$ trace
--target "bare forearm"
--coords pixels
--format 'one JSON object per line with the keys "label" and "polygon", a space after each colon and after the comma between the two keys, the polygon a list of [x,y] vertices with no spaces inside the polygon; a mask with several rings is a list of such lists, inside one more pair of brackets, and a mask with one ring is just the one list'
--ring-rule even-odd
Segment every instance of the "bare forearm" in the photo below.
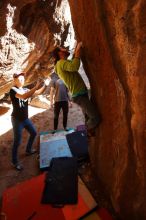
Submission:
{"label": "bare forearm", "polygon": [[80,58],[81,52],[82,42],[78,42],[80,43],[77,43],[77,45],[75,49],[74,56],[76,58]]}
{"label": "bare forearm", "polygon": [[81,53],[79,48],[78,50],[76,50],[74,54],[74,58],[80,58],[80,55]]}
{"label": "bare forearm", "polygon": [[44,84],[41,88],[35,91],[34,95],[39,95],[43,93],[45,91],[46,87]]}
{"label": "bare forearm", "polygon": [[27,99],[31,97],[35,92],[36,90],[36,86],[34,87],[30,90],[27,92],[23,94],[16,93],[16,97],[22,99]]}

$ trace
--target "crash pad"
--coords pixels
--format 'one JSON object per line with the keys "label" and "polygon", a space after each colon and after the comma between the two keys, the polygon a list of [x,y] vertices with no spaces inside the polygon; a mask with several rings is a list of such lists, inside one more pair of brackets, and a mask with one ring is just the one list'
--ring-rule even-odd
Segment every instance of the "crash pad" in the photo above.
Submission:
{"label": "crash pad", "polygon": [[66,135],[67,142],[71,151],[71,152],[73,156],[78,158],[79,160],[83,160],[87,159],[89,155],[88,154],[88,144],[87,135],[86,131],[76,131]]}
{"label": "crash pad", "polygon": [[45,182],[45,173],[20,183],[4,191],[2,201],[2,212],[6,217],[7,220],[14,220],[12,219],[19,220],[55,220],[76,220],[83,216],[97,206],[96,202],[82,180],[78,176],[78,203],[74,205],[66,205],[62,208],[55,208],[48,204],[41,204],[41,200],[44,186]]}
{"label": "crash pad", "polygon": [[42,199],[42,203],[45,204],[54,204],[55,206],[62,205],[71,204],[75,204],[77,203],[78,195],[78,180],[77,159],[73,157],[61,157],[57,158],[53,158],[51,161],[51,164],[46,175],[45,185],[43,194]]}
{"label": "crash pad", "polygon": [[50,166],[50,162],[52,158],[59,157],[72,157],[72,155],[66,139],[65,134],[72,132],[74,130],[69,130],[69,132],[66,132],[61,130],[57,132],[53,134],[52,135],[52,131],[50,131],[43,133],[43,131],[40,135],[40,169],[46,169]]}

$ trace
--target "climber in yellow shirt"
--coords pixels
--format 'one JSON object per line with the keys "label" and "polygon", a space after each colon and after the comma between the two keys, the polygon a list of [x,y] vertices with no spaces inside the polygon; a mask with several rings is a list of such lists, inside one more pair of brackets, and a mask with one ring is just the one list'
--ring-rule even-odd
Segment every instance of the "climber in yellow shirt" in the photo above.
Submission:
{"label": "climber in yellow shirt", "polygon": [[89,133],[95,129],[99,124],[100,122],[100,118],[98,113],[95,109],[92,102],[89,100],[87,87],[86,86],[81,76],[78,72],[80,65],[80,51],[82,46],[82,42],[79,42],[76,47],[74,53],[73,59],[69,60],[67,59],[70,54],[68,50],[66,48],[58,47],[57,47],[53,50],[52,55],[54,57],[55,61],[55,70],[58,75],[60,79],[62,79],[69,90],[71,94],[72,98],[72,101],[80,106],[85,116],[86,120],[86,124],[88,132]]}

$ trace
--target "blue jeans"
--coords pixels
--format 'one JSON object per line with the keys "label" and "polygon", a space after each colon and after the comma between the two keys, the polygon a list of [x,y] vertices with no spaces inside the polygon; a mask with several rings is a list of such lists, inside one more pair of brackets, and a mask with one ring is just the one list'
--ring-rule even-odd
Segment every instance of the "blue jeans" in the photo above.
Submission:
{"label": "blue jeans", "polygon": [[11,119],[13,128],[14,140],[12,150],[12,162],[13,164],[17,164],[18,162],[17,154],[19,145],[21,144],[22,134],[23,127],[24,128],[29,132],[30,136],[28,140],[27,147],[26,145],[26,150],[27,152],[30,151],[33,143],[37,134],[36,130],[33,125],[31,121],[28,119],[22,120],[24,121],[19,121],[19,120],[12,116]]}

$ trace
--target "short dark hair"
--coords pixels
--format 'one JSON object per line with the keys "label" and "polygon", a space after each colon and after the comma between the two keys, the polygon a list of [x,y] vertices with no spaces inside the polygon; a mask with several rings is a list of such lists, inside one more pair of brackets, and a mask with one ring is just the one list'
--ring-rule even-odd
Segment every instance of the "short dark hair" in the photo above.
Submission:
{"label": "short dark hair", "polygon": [[55,64],[60,58],[58,52],[60,51],[60,47],[56,47],[51,53],[51,55],[55,60]]}

